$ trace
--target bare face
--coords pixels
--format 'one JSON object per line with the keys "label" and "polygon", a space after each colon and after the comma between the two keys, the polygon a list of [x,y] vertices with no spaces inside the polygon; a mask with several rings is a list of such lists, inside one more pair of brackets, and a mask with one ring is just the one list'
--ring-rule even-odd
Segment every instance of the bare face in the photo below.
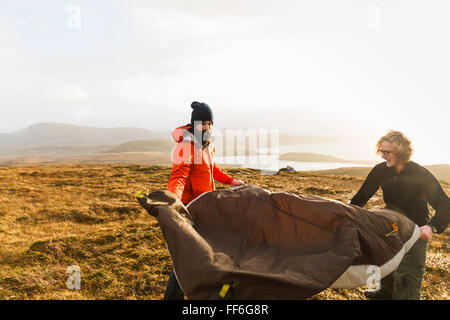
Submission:
{"label": "bare face", "polygon": [[195,129],[197,132],[197,134],[202,134],[197,138],[201,138],[203,142],[205,142],[210,141],[212,133],[212,125],[213,125],[211,121],[204,121],[201,123],[195,124]]}
{"label": "bare face", "polygon": [[387,141],[383,141],[381,145],[380,152],[380,153],[382,157],[386,162],[387,167],[397,167],[401,165],[401,163],[399,159],[395,153],[395,146],[391,143]]}
{"label": "bare face", "polygon": [[212,128],[213,123],[210,121],[204,121],[202,124],[202,131],[205,130],[211,130]]}
{"label": "bare face", "polygon": [[211,130],[212,126],[213,125],[211,121],[203,121],[201,125],[200,124],[196,125],[196,129],[199,131]]}

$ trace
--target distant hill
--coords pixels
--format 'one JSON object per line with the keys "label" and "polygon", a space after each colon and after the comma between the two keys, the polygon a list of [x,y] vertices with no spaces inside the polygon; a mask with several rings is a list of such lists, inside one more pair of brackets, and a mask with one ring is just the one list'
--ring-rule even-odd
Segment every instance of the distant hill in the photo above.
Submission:
{"label": "distant hill", "polygon": [[330,142],[338,142],[356,140],[356,138],[345,137],[335,136],[315,136],[299,135],[295,135],[280,133],[279,137],[279,141],[280,145],[285,145],[306,144],[310,144]]}
{"label": "distant hill", "polygon": [[105,128],[87,127],[58,123],[36,123],[22,130],[12,133],[4,133],[0,134],[0,148],[27,148],[52,147],[71,147],[86,146],[117,145],[132,140],[143,140],[163,138],[169,137],[169,133],[158,131],[152,131],[144,129],[122,127],[120,128]]}
{"label": "distant hill", "polygon": [[378,163],[374,161],[362,160],[347,160],[338,158],[331,156],[319,154],[311,153],[302,153],[292,152],[290,153],[285,153],[280,155],[279,160],[289,161],[306,162],[323,162],[352,163],[365,164],[372,165]]}
{"label": "distant hill", "polygon": [[90,146],[68,147],[54,147],[50,146],[48,147],[26,148],[0,148],[0,158],[4,157],[8,158],[13,157],[36,156],[57,156],[80,155],[84,155],[95,154],[109,149],[113,147],[113,145],[108,145],[104,146]]}
{"label": "distant hill", "polygon": [[155,152],[126,152],[122,153],[108,153],[65,156],[58,156],[54,157],[50,156],[33,156],[9,158],[0,158],[0,166],[32,165],[55,164],[115,164],[127,164],[150,165],[164,165],[168,166],[171,165],[171,161],[170,157],[167,153]]}
{"label": "distant hill", "polygon": [[[31,155],[45,155],[50,154],[54,151],[49,149],[45,150],[36,148],[62,147],[67,148],[93,146],[114,146],[132,141],[134,142],[120,147],[117,152],[132,151],[156,151],[153,147],[161,147],[166,148],[166,144],[162,142],[154,144],[151,146],[145,141],[157,139],[170,139],[171,128],[166,131],[153,131],[144,129],[123,127],[115,128],[104,128],[79,126],[61,123],[36,123],[26,128],[16,132],[10,133],[0,133],[0,156],[7,155],[26,155],[28,150],[20,150],[12,151],[8,149],[36,149],[30,152]],[[339,141],[349,139],[344,137],[322,136],[299,136],[279,133],[279,145],[304,144]],[[245,151],[237,149],[244,149],[248,154],[248,137],[246,137],[246,146],[233,145],[234,152],[240,152]],[[218,129],[223,134],[227,134],[227,129]],[[245,135],[249,133],[246,129],[242,129]],[[65,152],[73,152],[74,150],[59,150]],[[270,138],[268,142],[267,148],[270,144]],[[223,144],[226,140],[224,137]]]}
{"label": "distant hill", "polygon": [[[369,167],[351,167],[326,170],[315,171],[315,172],[323,174],[345,175],[360,176],[367,176],[373,166]],[[439,165],[425,165],[426,168],[442,182],[450,184],[450,164],[441,164]]]}
{"label": "distant hill", "polygon": [[129,141],[113,147],[102,151],[102,153],[113,153],[134,152],[145,152],[152,151],[157,152],[170,153],[174,147],[175,143],[169,139],[153,139],[151,140],[147,140]]}
{"label": "distant hill", "polygon": [[[338,136],[329,136],[295,135],[279,132],[278,139],[279,145],[289,145],[306,144],[327,143],[332,142],[353,141],[359,138],[354,138]],[[227,136],[228,131],[226,130],[230,130],[231,134],[240,135],[239,130],[242,130],[243,134],[250,135],[253,131],[259,139],[260,138],[258,130],[255,131],[244,128],[242,129],[238,129],[218,128],[217,130],[221,132],[223,137]],[[266,147],[270,147],[271,140],[270,131],[267,131],[267,139],[268,139]]]}
{"label": "distant hill", "polygon": [[[145,140],[129,141],[102,151],[102,153],[140,152],[154,151],[163,152],[171,152],[176,143],[169,139],[152,139],[150,140]],[[287,153],[280,156],[280,160],[286,160],[308,162],[335,162],[350,163],[373,164],[376,162],[360,160],[360,161],[346,160],[324,155],[308,153]],[[227,155],[250,155],[250,150],[248,147],[248,140],[246,146],[239,148],[236,143],[233,145],[233,149],[231,150],[226,149]],[[226,144],[219,147],[219,145],[216,140],[215,144],[216,148],[216,156],[223,156],[223,151],[222,147],[226,147]],[[257,150],[251,150],[256,154]]]}

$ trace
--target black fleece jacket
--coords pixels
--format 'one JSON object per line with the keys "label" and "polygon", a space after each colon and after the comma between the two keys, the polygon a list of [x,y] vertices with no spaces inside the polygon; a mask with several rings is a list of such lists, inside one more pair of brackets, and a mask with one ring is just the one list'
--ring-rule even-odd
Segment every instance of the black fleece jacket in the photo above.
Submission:
{"label": "black fleece jacket", "polygon": [[[390,168],[386,166],[386,161],[375,166],[368,175],[361,188],[352,199],[350,203],[361,207],[364,206],[377,190],[381,186],[383,193],[383,198],[387,208],[391,208],[403,213],[419,226],[428,224],[438,233],[444,232],[448,225],[450,214],[450,201],[447,195],[438,181],[427,169],[414,162],[409,161],[401,172],[397,174],[394,168]],[[436,210],[435,214],[430,220],[430,214],[428,209],[427,202]]]}

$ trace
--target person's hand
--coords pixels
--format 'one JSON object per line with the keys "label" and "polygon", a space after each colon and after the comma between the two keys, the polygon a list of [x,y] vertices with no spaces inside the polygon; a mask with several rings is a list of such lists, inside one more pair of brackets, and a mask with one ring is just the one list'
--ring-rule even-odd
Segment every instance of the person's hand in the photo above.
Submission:
{"label": "person's hand", "polygon": [[420,234],[420,238],[424,240],[429,241],[432,239],[433,233],[433,232],[430,226],[426,225],[423,226],[419,228],[421,233]]}
{"label": "person's hand", "polygon": [[236,186],[245,185],[245,182],[241,180],[234,180],[231,182],[231,186],[233,187]]}

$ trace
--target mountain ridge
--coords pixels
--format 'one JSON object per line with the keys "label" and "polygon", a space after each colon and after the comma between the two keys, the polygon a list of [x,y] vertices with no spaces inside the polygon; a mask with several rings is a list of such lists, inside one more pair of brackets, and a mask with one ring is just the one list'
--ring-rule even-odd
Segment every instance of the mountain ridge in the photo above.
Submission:
{"label": "mountain ridge", "polygon": [[145,129],[128,127],[105,128],[80,126],[70,124],[47,122],[43,122],[30,125],[28,127],[12,133],[0,133],[0,148],[27,148],[50,147],[73,147],[103,145],[115,145],[132,140],[139,140],[168,137],[168,132],[157,131],[153,131]]}

